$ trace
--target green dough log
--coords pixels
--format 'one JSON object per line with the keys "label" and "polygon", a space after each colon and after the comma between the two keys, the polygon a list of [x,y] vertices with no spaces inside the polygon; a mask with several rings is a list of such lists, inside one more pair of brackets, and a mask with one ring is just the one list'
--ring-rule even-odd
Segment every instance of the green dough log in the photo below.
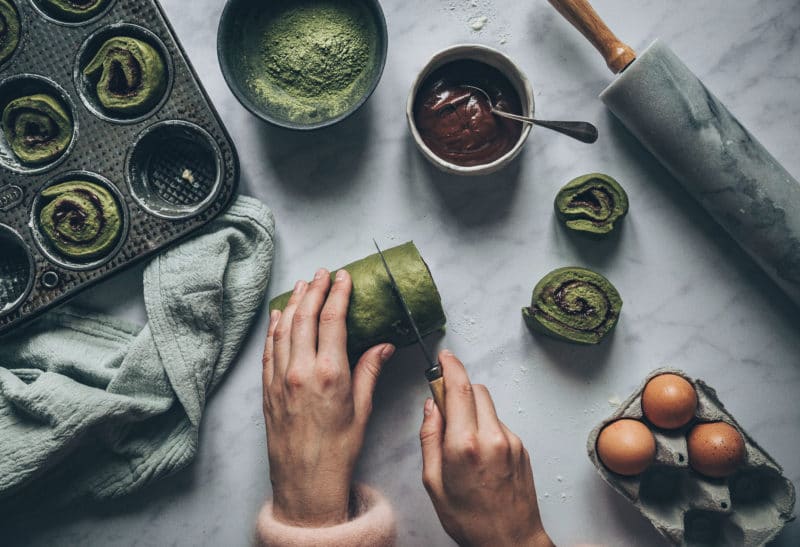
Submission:
{"label": "green dough log", "polygon": [[96,96],[103,107],[114,113],[126,115],[137,115],[150,110],[162,97],[166,87],[166,68],[163,59],[157,50],[143,41],[128,37],[115,37],[106,41],[83,71],[85,76],[97,80],[95,88]]}
{"label": "green dough log", "polygon": [[12,54],[15,50],[19,42],[20,34],[20,23],[19,16],[15,8],[10,3],[5,0],[0,0],[0,63],[5,62]]}
{"label": "green dough log", "polygon": [[50,162],[62,155],[72,141],[73,127],[71,118],[64,106],[56,99],[46,94],[36,94],[15,99],[8,103],[3,112],[3,129],[7,140],[12,150],[21,162],[28,165],[37,165]]}
{"label": "green dough log", "polygon": [[52,245],[60,254],[70,259],[84,262],[99,258],[109,253],[119,240],[122,228],[122,217],[119,204],[112,194],[105,188],[95,183],[84,181],[70,181],[51,186],[40,193],[45,204],[39,214],[39,227]]}
{"label": "green dough log", "polygon": [[[398,346],[411,345],[417,340],[392,289],[390,281],[378,254],[374,254],[343,267],[352,275],[353,289],[347,317],[348,351],[351,355],[357,355],[377,343],[390,342]],[[423,337],[445,327],[446,319],[441,303],[441,298],[427,266],[413,242],[409,242],[383,251],[392,273],[418,327]],[[288,292],[273,299],[270,303],[270,310],[284,310],[292,292]]]}
{"label": "green dough log", "polygon": [[85,21],[93,17],[102,11],[110,0],[41,0],[39,5],[51,16],[58,19],[73,22],[78,22]]}
{"label": "green dough log", "polygon": [[523,318],[530,329],[562,340],[582,344],[597,344],[614,328],[618,320],[622,305],[622,299],[614,286],[602,275],[587,269],[575,267],[565,267],[550,272],[534,288],[531,306],[522,309]]}
{"label": "green dough log", "polygon": [[598,236],[602,236],[611,232],[615,227],[615,223],[626,215],[629,206],[628,197],[624,190],[612,177],[599,173],[592,173],[574,179],[565,185],[558,193],[555,200],[556,213],[569,229]]}

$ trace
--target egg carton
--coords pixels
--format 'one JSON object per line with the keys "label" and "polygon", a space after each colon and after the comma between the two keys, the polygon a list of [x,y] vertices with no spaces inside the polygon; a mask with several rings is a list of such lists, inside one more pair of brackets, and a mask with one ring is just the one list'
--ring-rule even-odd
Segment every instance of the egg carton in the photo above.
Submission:
{"label": "egg carton", "polygon": [[[56,97],[68,110],[73,122],[73,138],[67,150],[57,159],[45,165],[32,167],[19,163],[0,130],[0,335],[115,273],[197,231],[226,209],[235,194],[240,171],[235,147],[177,39],[157,0],[109,0],[102,12],[83,22],[61,20],[48,11],[41,0],[7,0],[18,12],[22,32],[15,52],[0,65],[0,112],[11,99],[40,92]],[[121,233],[115,249],[91,263],[75,263],[53,251],[37,226],[36,215],[42,189],[59,182],[78,178],[104,186],[120,205]],[[106,40],[114,36],[130,36],[148,43],[160,53],[166,66],[166,88],[160,101],[148,112],[127,117],[104,112],[82,70]]]}
{"label": "egg carton", "polygon": [[[762,545],[774,539],[786,523],[794,519],[795,489],[790,480],[783,476],[782,469],[742,428],[719,400],[715,391],[703,381],[690,378],[685,372],[670,368],[661,368],[651,372],[636,391],[622,403],[616,411],[591,431],[587,443],[588,455],[603,479],[628,500],[672,543],[683,545]],[[745,440],[746,454],[744,465],[733,475],[723,479],[712,479],[696,472],[689,466],[686,434],[697,422],[726,422],[738,430]],[[598,437],[605,425],[622,418],[639,419],[652,430],[656,443],[656,461],[640,475],[629,477],[610,472],[602,463],[595,449]],[[658,429],[643,416],[641,395],[649,379],[664,373],[676,374],[690,382],[696,390],[698,401],[695,417],[688,425],[676,430]]]}

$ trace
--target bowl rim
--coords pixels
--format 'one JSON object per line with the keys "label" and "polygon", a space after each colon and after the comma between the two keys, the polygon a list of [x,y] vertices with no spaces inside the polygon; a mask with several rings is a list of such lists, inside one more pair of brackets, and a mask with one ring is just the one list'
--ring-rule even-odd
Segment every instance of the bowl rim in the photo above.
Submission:
{"label": "bowl rim", "polygon": [[[419,72],[412,85],[406,102],[406,117],[413,139],[425,158],[443,171],[454,174],[473,176],[490,174],[501,169],[513,161],[521,151],[533,127],[532,124],[524,124],[520,137],[510,150],[498,158],[490,162],[473,166],[462,166],[446,160],[435,154],[424,142],[414,119],[414,105],[420,87],[431,72],[448,63],[458,60],[473,60],[489,64],[505,75],[518,93],[523,90],[519,97],[523,103],[524,116],[534,117],[535,103],[531,83],[517,63],[504,53],[489,46],[473,43],[463,43],[449,46],[436,52]],[[501,60],[506,66],[500,66],[473,55],[476,51],[482,53],[487,57]]]}
{"label": "bowl rim", "polygon": [[217,28],[217,41],[216,45],[218,61],[227,86],[242,106],[258,118],[274,126],[289,129],[303,131],[311,131],[331,126],[350,116],[360,109],[372,95],[382,78],[387,60],[389,36],[385,15],[379,0],[366,0],[363,4],[374,17],[376,25],[378,46],[376,54],[377,70],[372,81],[360,99],[353,104],[351,108],[336,117],[311,124],[294,122],[273,117],[264,108],[260,107],[252,101],[243,93],[240,85],[233,72],[227,58],[226,53],[230,51],[230,46],[223,44],[222,36],[233,16],[234,10],[242,4],[254,0],[226,0]]}

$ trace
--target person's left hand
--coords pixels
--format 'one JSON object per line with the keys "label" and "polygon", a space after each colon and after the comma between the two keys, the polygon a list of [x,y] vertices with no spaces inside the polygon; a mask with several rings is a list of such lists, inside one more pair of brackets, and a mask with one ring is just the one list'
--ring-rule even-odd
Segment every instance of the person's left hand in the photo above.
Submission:
{"label": "person's left hand", "polygon": [[347,520],[353,470],[363,444],[365,428],[371,412],[373,392],[383,363],[393,354],[395,348],[390,344],[378,345],[365,352],[351,373],[346,347],[347,334],[345,320],[353,283],[347,271],[339,270],[332,284],[328,271],[320,269],[310,284],[299,280],[284,311],[272,311],[263,360],[263,407],[266,425],[271,479],[273,490],[273,513],[275,518],[290,525],[316,527],[330,526]]}

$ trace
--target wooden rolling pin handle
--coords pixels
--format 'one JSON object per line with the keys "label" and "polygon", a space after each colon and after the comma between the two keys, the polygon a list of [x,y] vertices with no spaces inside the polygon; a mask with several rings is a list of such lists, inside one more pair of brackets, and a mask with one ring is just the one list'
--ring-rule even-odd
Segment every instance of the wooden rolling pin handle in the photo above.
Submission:
{"label": "wooden rolling pin handle", "polygon": [[586,37],[603,56],[609,68],[616,74],[622,71],[637,57],[633,49],[618,39],[615,35],[605,24],[595,11],[587,0],[548,0],[562,16],[566,19]]}

